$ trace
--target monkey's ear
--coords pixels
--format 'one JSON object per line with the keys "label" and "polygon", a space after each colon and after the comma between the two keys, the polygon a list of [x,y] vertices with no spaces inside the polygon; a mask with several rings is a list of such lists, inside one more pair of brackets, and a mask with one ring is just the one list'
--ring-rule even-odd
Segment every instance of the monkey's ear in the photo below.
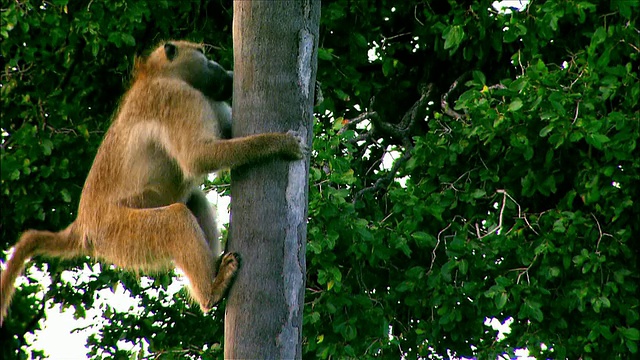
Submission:
{"label": "monkey's ear", "polygon": [[174,44],[170,43],[166,43],[164,46],[164,48],[165,54],[168,60],[172,61],[175,57],[177,54],[177,48]]}
{"label": "monkey's ear", "polygon": [[134,76],[139,76],[139,75],[144,73],[146,69],[145,68],[146,64],[144,59],[138,56],[136,56],[134,60]]}

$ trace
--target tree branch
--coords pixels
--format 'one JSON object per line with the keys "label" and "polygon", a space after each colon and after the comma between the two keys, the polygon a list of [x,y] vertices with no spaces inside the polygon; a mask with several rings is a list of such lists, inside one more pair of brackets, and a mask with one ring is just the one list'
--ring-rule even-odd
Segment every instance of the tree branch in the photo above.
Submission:
{"label": "tree branch", "polygon": [[[401,140],[403,146],[405,150],[402,156],[396,160],[387,174],[377,179],[374,184],[363,189],[357,192],[353,201],[354,203],[361,199],[363,195],[385,188],[394,180],[398,171],[411,157],[411,151],[413,147],[411,130],[418,120],[424,120],[424,111],[427,107],[433,86],[433,83],[420,87],[421,96],[404,115],[398,124],[393,124],[383,121],[375,111],[369,111],[359,115],[348,123],[345,127],[355,127],[356,124],[366,119],[371,120],[373,127],[368,132],[357,137],[352,142],[356,142],[365,140],[368,143],[375,133],[381,131]],[[373,98],[371,102],[373,105]]]}
{"label": "tree branch", "polygon": [[466,77],[467,73],[464,73],[458,77],[452,84],[447,92],[442,95],[441,100],[441,107],[444,113],[445,114],[457,120],[464,118],[465,116],[455,111],[449,106],[448,99],[450,95],[457,87],[460,82]]}

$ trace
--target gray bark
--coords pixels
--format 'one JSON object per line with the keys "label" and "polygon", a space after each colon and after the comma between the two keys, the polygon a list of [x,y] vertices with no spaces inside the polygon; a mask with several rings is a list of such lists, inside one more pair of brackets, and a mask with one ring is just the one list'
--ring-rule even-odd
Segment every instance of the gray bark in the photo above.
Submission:
{"label": "gray bark", "polygon": [[[231,195],[232,199],[230,238],[227,250],[239,253],[242,258],[242,266],[228,296],[225,321],[225,359],[301,359],[302,337],[302,321],[306,264],[305,255],[309,157],[303,160],[295,161],[276,159],[235,169],[232,173]],[[233,137],[266,132],[283,132],[293,130],[299,133],[311,144],[314,89],[316,72],[320,1],[234,1],[233,39],[234,48]]]}

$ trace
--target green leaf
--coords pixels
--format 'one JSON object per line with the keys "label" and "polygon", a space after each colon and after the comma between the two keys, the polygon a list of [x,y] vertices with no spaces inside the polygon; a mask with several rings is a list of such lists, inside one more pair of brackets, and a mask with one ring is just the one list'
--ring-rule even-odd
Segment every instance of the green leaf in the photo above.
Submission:
{"label": "green leaf", "polygon": [[332,60],[333,58],[333,54],[332,56],[333,49],[318,48],[318,59],[323,60],[327,60],[325,61]]}
{"label": "green leaf", "polygon": [[618,328],[618,330],[625,339],[632,341],[639,341],[640,339],[640,332],[638,329],[634,328],[628,328],[620,327],[622,328]]}
{"label": "green leaf", "polygon": [[47,156],[51,155],[53,146],[53,142],[51,140],[47,139],[46,139],[44,140],[43,140],[41,145],[43,152],[43,154]]}
{"label": "green leaf", "polygon": [[455,51],[461,43],[464,38],[465,34],[463,28],[458,25],[453,25],[455,26],[450,26],[446,28],[442,36],[443,39],[445,39],[444,49],[453,49],[450,51]]}
{"label": "green leaf", "polygon": [[368,47],[368,43],[366,39],[362,34],[358,33],[352,33],[351,35],[354,41],[355,45],[364,48]]}
{"label": "green leaf", "polygon": [[535,320],[539,322],[543,322],[544,316],[540,308],[541,308],[541,304],[535,301],[529,300],[525,300],[523,307],[524,313],[525,315],[526,313],[526,318],[529,318]]}
{"label": "green leaf", "polygon": [[528,78],[526,77],[519,77],[519,78],[512,82],[509,87],[509,90],[520,93],[528,84]]}
{"label": "green leaf", "polygon": [[617,283],[622,284],[625,282],[625,277],[626,277],[632,274],[632,272],[627,269],[621,269],[616,271],[615,271],[613,275],[614,275],[613,278]]}
{"label": "green leaf", "polygon": [[549,124],[540,130],[539,135],[540,137],[544,137],[550,133],[553,130],[554,126],[553,124]]}
{"label": "green leaf", "polygon": [[94,58],[97,57],[98,53],[100,52],[101,48],[100,44],[97,42],[92,42],[91,45],[91,52]]}
{"label": "green leaf", "polygon": [[548,268],[548,273],[550,278],[557,277],[560,275],[560,271],[561,272],[559,267],[553,266],[555,267],[552,267]]}
{"label": "green leaf", "polygon": [[476,189],[471,193],[471,197],[477,199],[482,198],[486,196],[486,191],[483,189]]}
{"label": "green leaf", "polygon": [[390,58],[385,58],[383,62],[382,69],[383,74],[386,78],[393,74],[394,70],[394,63],[395,63],[394,59]]}
{"label": "green leaf", "polygon": [[591,46],[595,46],[602,43],[606,40],[607,35],[606,30],[605,28],[601,26],[596,29],[591,39]]}
{"label": "green leaf", "polygon": [[553,226],[553,231],[557,233],[565,233],[566,231],[566,229],[562,220],[563,219],[560,219],[556,220]]}
{"label": "green leaf", "polygon": [[121,38],[124,43],[125,44],[129,46],[134,46],[136,43],[135,39],[132,35],[127,33],[123,33]]}
{"label": "green leaf", "polygon": [[523,105],[523,101],[519,98],[514,98],[510,104],[508,110],[512,112],[514,112],[520,109]]}
{"label": "green leaf", "polygon": [[480,71],[475,70],[472,72],[472,76],[474,80],[474,82],[480,85],[485,85],[486,83],[486,78],[484,74]]}
{"label": "green leaf", "polygon": [[335,279],[337,282],[341,282],[342,280],[342,275],[338,267],[333,267],[329,269],[329,271],[332,275],[334,280]]}
{"label": "green leaf", "polygon": [[[339,88],[335,88],[337,89],[334,89],[335,94],[339,97],[338,98],[344,101],[346,101],[349,99],[349,95],[340,89]],[[340,127],[342,127],[342,122],[339,122]],[[338,123],[337,121],[336,123]]]}
{"label": "green leaf", "polygon": [[71,195],[67,189],[62,189],[60,192],[61,195],[64,202],[69,203],[70,203],[72,199]]}
{"label": "green leaf", "polygon": [[584,134],[583,133],[578,131],[575,131],[571,133],[569,138],[571,142],[576,142],[584,138]]}
{"label": "green leaf", "polygon": [[609,47],[604,50],[602,54],[598,59],[596,65],[599,68],[603,68],[607,67],[610,61],[610,57],[613,47]]}
{"label": "green leaf", "polygon": [[469,263],[465,260],[464,259],[459,261],[458,266],[459,270],[462,275],[466,275],[468,271],[469,265]]}
{"label": "green leaf", "polygon": [[508,287],[512,285],[513,285],[513,280],[512,282],[509,278],[502,276],[498,276],[495,281],[498,285],[503,287],[504,288]]}
{"label": "green leaf", "polygon": [[610,141],[610,140],[606,135],[600,134],[588,134],[586,138],[587,142],[588,143],[598,149],[602,149],[602,145]]}
{"label": "green leaf", "polygon": [[508,298],[508,294],[505,292],[501,292],[497,295],[499,296],[494,297],[494,301],[495,305],[498,310],[502,309],[506,305]]}
{"label": "green leaf", "polygon": [[625,0],[613,0],[612,3],[612,7],[617,7],[620,13],[624,18],[629,19],[630,19],[632,15],[632,11],[631,7],[633,6],[638,7],[637,3],[631,1]]}
{"label": "green leaf", "polygon": [[503,38],[505,43],[511,43],[518,39],[518,33],[516,32],[514,27],[508,27],[503,33],[504,38]]}
{"label": "green leaf", "polygon": [[437,242],[436,238],[432,235],[425,232],[419,231],[412,234],[411,235],[412,237],[415,241],[418,246],[422,248],[427,248],[434,247]]}

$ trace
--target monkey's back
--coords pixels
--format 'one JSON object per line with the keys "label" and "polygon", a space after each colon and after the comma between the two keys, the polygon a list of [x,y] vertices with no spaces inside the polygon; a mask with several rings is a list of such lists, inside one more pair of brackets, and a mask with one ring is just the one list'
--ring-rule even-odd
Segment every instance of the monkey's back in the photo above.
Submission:
{"label": "monkey's back", "polygon": [[[104,214],[110,213],[109,207],[151,208],[165,206],[178,202],[185,202],[191,190],[202,181],[202,174],[188,174],[170,154],[169,144],[187,144],[190,139],[179,139],[180,134],[197,132],[204,127],[207,133],[215,134],[219,132],[216,125],[215,112],[210,103],[201,93],[180,80],[169,78],[155,78],[148,81],[138,81],[124,97],[118,113],[99,148],[95,159],[84,186],[77,216],[91,224],[105,222]],[[191,131],[185,131],[185,127],[194,127]]]}

